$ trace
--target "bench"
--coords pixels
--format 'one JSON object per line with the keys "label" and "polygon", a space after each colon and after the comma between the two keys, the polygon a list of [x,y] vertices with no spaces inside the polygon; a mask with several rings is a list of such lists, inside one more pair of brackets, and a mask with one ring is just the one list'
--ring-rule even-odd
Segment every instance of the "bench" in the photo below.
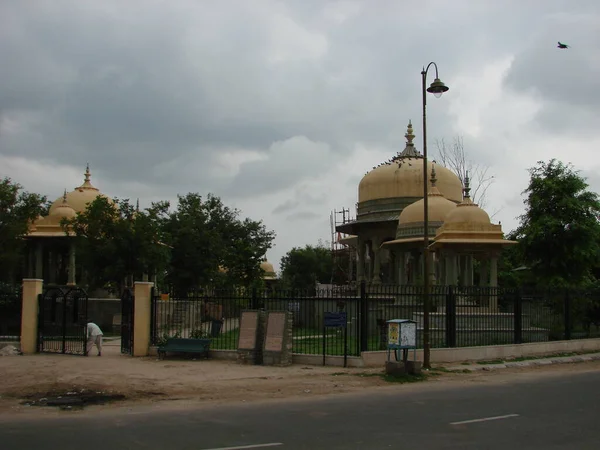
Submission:
{"label": "bench", "polygon": [[176,353],[183,353],[192,354],[194,353],[204,355],[207,359],[209,356],[210,339],[197,339],[175,338],[168,338],[166,344],[158,348],[158,357],[163,359],[167,352]]}

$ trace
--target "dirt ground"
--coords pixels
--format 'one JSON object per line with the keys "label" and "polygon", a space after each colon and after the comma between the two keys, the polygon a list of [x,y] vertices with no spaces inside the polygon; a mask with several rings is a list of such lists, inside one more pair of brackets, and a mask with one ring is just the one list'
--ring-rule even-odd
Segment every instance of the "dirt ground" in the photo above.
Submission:
{"label": "dirt ground", "polygon": [[450,373],[439,369],[428,375],[424,383],[393,384],[381,378],[383,368],[365,369],[294,365],[289,367],[247,366],[238,364],[234,361],[169,359],[159,361],[156,357],[136,358],[120,355],[118,341],[106,343],[102,358],[44,354],[29,356],[0,356],[0,371],[2,378],[0,389],[0,417],[9,415],[38,413],[51,408],[33,408],[22,403],[27,396],[76,391],[83,389],[127,396],[125,401],[101,407],[108,408],[145,404],[163,404],[176,401],[198,404],[217,404],[227,402],[245,402],[274,399],[287,399],[357,392],[367,389],[411,389],[424,384],[431,388],[449,383],[458,385],[476,382],[505,382],[516,375],[520,377],[558,374],[571,371],[600,370],[600,361],[537,367],[504,369],[490,372]]}

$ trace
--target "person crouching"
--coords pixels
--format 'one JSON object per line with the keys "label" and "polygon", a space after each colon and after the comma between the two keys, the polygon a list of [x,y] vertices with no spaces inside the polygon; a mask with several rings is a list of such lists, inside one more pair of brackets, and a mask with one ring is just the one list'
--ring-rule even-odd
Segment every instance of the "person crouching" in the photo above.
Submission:
{"label": "person crouching", "polygon": [[97,356],[101,356],[102,348],[102,343],[103,335],[102,331],[99,326],[92,322],[87,322],[86,333],[87,340],[86,351],[86,357],[90,353],[94,345],[96,345],[98,352]]}

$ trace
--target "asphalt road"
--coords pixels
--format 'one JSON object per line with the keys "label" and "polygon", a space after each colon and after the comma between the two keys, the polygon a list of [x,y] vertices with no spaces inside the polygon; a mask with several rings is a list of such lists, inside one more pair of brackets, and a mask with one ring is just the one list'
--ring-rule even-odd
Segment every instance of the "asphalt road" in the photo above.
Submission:
{"label": "asphalt road", "polygon": [[309,400],[166,410],[133,412],[120,409],[94,414],[86,413],[77,415],[66,413],[59,418],[31,419],[0,423],[0,449],[59,449],[63,450],[150,449],[180,450],[229,449],[407,449],[535,449],[600,449],[600,371],[522,380],[516,379],[507,383],[473,383],[440,387],[424,384],[417,389],[404,389],[400,386],[377,391]]}

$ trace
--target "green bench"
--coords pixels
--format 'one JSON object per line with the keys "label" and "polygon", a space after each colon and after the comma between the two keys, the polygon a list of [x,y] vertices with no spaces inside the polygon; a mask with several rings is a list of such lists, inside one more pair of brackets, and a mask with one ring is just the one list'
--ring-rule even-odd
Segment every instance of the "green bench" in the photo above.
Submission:
{"label": "green bench", "polygon": [[174,353],[199,354],[204,355],[207,359],[209,356],[210,339],[198,339],[176,338],[168,338],[166,344],[158,348],[158,354],[159,358],[164,358],[167,352]]}

